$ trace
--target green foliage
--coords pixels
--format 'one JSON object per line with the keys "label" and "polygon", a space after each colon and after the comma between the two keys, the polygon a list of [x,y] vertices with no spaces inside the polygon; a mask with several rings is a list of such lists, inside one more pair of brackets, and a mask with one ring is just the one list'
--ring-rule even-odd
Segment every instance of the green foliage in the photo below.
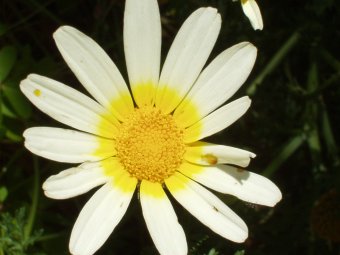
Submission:
{"label": "green foliage", "polygon": [[30,246],[33,246],[36,241],[41,235],[43,231],[36,231],[33,235],[28,238],[25,237],[24,232],[26,216],[26,211],[23,207],[15,211],[14,216],[9,213],[2,213],[0,216],[0,254],[13,255],[17,255],[38,254],[36,253],[30,253],[28,250]]}
{"label": "green foliage", "polygon": [[17,52],[14,46],[6,46],[1,49],[0,50],[0,83],[2,83],[7,77],[14,65],[16,61],[17,56]]}
{"label": "green foliage", "polygon": [[218,255],[219,254],[218,250],[217,252],[214,248],[210,250],[207,255]]}
{"label": "green foliage", "polygon": [[0,203],[3,203],[6,199],[8,195],[8,191],[6,187],[4,186],[0,186]]}
{"label": "green foliage", "polygon": [[31,105],[29,104],[27,100],[20,91],[17,86],[17,83],[12,81],[13,82],[9,81],[7,82],[2,84],[2,88],[4,96],[8,101],[10,106],[14,111],[17,116],[24,119],[28,119],[31,115],[32,111]]}

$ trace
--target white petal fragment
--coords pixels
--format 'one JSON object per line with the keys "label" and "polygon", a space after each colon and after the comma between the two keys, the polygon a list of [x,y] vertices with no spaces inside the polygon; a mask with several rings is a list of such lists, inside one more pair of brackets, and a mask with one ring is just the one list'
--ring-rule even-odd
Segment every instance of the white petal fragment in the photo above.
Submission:
{"label": "white petal fragment", "polygon": [[[78,79],[93,97],[102,105],[108,109],[110,109],[118,119],[122,119],[125,113],[133,110],[133,104],[126,84],[122,76],[116,66],[105,52],[96,42],[86,35],[72,27],[66,26],[62,26],[53,35],[57,46],[63,57],[66,62]],[[119,109],[110,107],[115,100],[123,100],[121,107]]]}
{"label": "white petal fragment", "polygon": [[[114,145],[114,141],[109,139],[101,138],[85,133],[67,129],[46,127],[35,127],[25,130],[23,135],[25,138],[25,147],[33,153],[52,160],[69,163],[81,163],[87,161],[95,161],[115,155]],[[107,150],[99,150],[101,146]]]}
{"label": "white petal fragment", "polygon": [[65,199],[77,196],[85,193],[92,189],[109,181],[111,179],[103,173],[102,162],[86,162],[77,167],[73,167],[65,170],[56,175],[50,176],[43,184],[43,189],[46,196],[55,199]]}
{"label": "white petal fragment", "polygon": [[200,183],[210,188],[219,192],[233,195],[247,202],[268,206],[273,206],[281,200],[282,196],[281,192],[275,184],[265,177],[245,170],[230,166],[224,165],[219,165],[215,167],[214,166],[206,167],[194,173],[189,168],[185,169],[181,169],[181,172]]}
{"label": "white petal fragment", "polygon": [[[159,85],[156,96],[156,105],[162,109],[166,113],[171,112],[180,102],[194,83],[206,62],[218,37],[221,25],[221,16],[218,14],[216,9],[208,7],[199,9],[189,16],[180,29],[170,49],[164,64],[161,74]],[[171,93],[167,93],[167,90],[178,92],[179,97],[174,97]]]}
{"label": "white petal fragment", "polygon": [[[34,74],[30,74],[26,79],[21,82],[20,86],[21,90],[32,103],[42,111],[51,117],[62,123],[70,126],[79,130],[103,136],[108,138],[112,138],[118,122],[112,115],[108,121],[101,116],[107,111],[95,101],[74,89],[52,79]],[[100,122],[102,128],[99,131],[98,126]]]}
{"label": "white petal fragment", "polygon": [[221,213],[232,222],[235,226],[236,227],[238,227],[244,231],[244,233],[248,233],[248,228],[246,224],[242,219],[214,194],[199,184],[193,181],[189,181],[188,186],[189,184],[190,188],[203,198],[206,202],[210,204],[213,208]]}
{"label": "white petal fragment", "polygon": [[[186,255],[188,251],[187,248],[187,244],[185,234],[182,227],[178,222],[175,212],[161,185],[157,183],[153,183],[146,181],[142,181],[140,188],[140,199],[144,218],[151,236],[160,254],[165,255]],[[156,196],[151,194],[156,193]]]}
{"label": "white petal fragment", "polygon": [[226,50],[216,57],[204,70],[193,87],[189,92],[185,100],[179,105],[174,114],[175,118],[185,127],[192,125],[195,119],[191,117],[192,113],[188,109],[188,102],[197,106],[199,110],[199,117],[203,118],[204,117],[228,100],[240,87],[247,79],[254,65],[257,53],[257,49],[250,43],[246,42],[242,42]]}
{"label": "white petal fragment", "polygon": [[[131,87],[136,102],[139,106],[152,103],[156,86],[157,86],[159,77],[161,50],[161,26],[160,15],[157,0],[127,0],[125,5],[124,24],[124,47],[128,73]],[[146,92],[142,95],[137,92],[136,87],[145,85],[145,89],[150,89],[149,93]]]}
{"label": "white petal fragment", "polygon": [[244,114],[248,109],[250,107],[251,101],[247,95],[243,97],[233,101],[211,113],[198,122],[193,125],[189,127],[185,130],[185,135],[184,139],[186,143],[194,142],[214,134],[226,128],[232,124]]}
{"label": "white petal fragment", "polygon": [[[248,235],[248,231],[245,223],[216,197],[208,191],[203,191],[203,188],[197,186],[194,182],[187,178],[179,174],[168,178],[165,182],[170,192],[181,205],[205,225],[215,232],[223,237],[235,242],[244,242]],[[178,189],[178,186],[187,187]]]}
{"label": "white petal fragment", "polygon": [[250,159],[256,156],[254,153],[244,150],[233,147],[213,144],[209,143],[201,142],[195,142],[195,143],[188,145],[184,157],[188,161],[196,164],[205,165],[228,164],[232,164],[244,167],[248,166],[250,162]]}
{"label": "white petal fragment", "polygon": [[[133,192],[124,192],[119,188],[115,188],[111,182],[106,184],[97,191],[86,204],[81,211],[73,228],[71,235],[69,247],[72,254],[77,255],[92,255],[102,246],[124,215],[127,209],[133,195]],[[132,186],[136,186],[137,181],[131,182],[131,177],[125,185]]]}
{"label": "white petal fragment", "polygon": [[258,5],[256,1],[254,0],[241,0],[241,3],[244,14],[248,17],[254,30],[262,30],[263,28],[263,22],[261,13]]}

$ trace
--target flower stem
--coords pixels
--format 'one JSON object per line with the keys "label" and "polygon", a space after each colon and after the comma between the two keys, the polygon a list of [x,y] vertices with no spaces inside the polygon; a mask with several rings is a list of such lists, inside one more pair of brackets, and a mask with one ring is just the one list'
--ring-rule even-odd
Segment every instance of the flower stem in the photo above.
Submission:
{"label": "flower stem", "polygon": [[33,186],[32,203],[25,228],[24,229],[24,239],[26,242],[29,238],[31,234],[35,220],[38,203],[39,193],[39,189],[40,177],[39,172],[38,159],[35,157],[33,157],[33,165],[34,173]]}
{"label": "flower stem", "polygon": [[300,33],[296,32],[294,32],[289,38],[276,53],[271,59],[269,62],[261,72],[250,85],[247,90],[247,94],[250,96],[254,95],[258,85],[261,84],[268,74],[270,74],[279,64],[282,60],[296,44],[299,41],[300,37]]}
{"label": "flower stem", "polygon": [[268,177],[272,176],[279,167],[305,142],[306,138],[304,135],[299,134],[291,139],[283,148],[282,150],[277,157],[272,160],[272,161],[267,167],[261,174],[267,177]]}
{"label": "flower stem", "polygon": [[42,242],[55,239],[59,238],[66,235],[66,233],[64,232],[60,232],[58,233],[45,235],[37,238],[36,241],[37,242]]}

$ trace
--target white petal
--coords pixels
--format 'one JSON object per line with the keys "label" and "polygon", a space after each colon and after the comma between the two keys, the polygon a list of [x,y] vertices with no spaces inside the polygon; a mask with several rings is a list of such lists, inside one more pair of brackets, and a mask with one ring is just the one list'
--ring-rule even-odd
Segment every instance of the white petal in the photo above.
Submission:
{"label": "white petal", "polygon": [[209,204],[216,210],[223,214],[229,220],[235,225],[241,229],[246,233],[248,233],[248,228],[245,222],[233,211],[222,201],[215,195],[211,192],[199,184],[193,181],[189,180],[188,184],[187,185],[194,191],[199,195]]}
{"label": "white petal", "polygon": [[221,105],[233,95],[247,79],[254,65],[257,53],[256,48],[250,43],[244,42],[236,45],[228,49],[215,58],[202,73],[193,87],[189,92],[185,99],[178,107],[175,111],[174,116],[182,126],[186,127],[191,125],[200,119],[192,118],[192,114],[188,108],[188,102],[191,106],[193,104],[197,106],[199,113],[197,117],[202,118],[214,110]]}
{"label": "white petal", "polygon": [[[180,102],[194,83],[206,62],[217,39],[221,25],[221,18],[216,9],[208,7],[199,9],[189,16],[180,29],[170,49],[164,64],[161,74],[159,85],[156,96],[156,105],[162,109],[166,113],[171,112]],[[176,96],[174,98],[173,93],[168,92],[176,92]]]}
{"label": "white petal", "polygon": [[193,125],[189,127],[185,130],[185,135],[184,139],[186,143],[193,142],[204,138],[214,134],[226,128],[232,124],[244,114],[250,106],[251,102],[250,98],[246,96],[233,101],[211,113],[198,122]]}
{"label": "white petal", "polygon": [[[93,97],[101,104],[108,109],[110,109],[118,119],[123,119],[126,114],[133,110],[133,104],[128,89],[124,80],[116,66],[102,48],[93,40],[73,27],[66,26],[62,26],[53,35],[57,46],[63,57],[66,62],[78,79]],[[119,108],[114,102],[118,100],[119,102]]]}
{"label": "white petal", "polygon": [[282,199],[282,194],[276,185],[268,179],[260,175],[245,170],[230,166],[222,165],[206,167],[202,167],[195,165],[185,165],[180,170],[180,172],[200,183],[210,188],[219,192],[233,195],[243,200],[251,203],[269,206],[273,206]]}
{"label": "white petal", "polygon": [[43,184],[43,189],[46,196],[51,198],[58,199],[65,199],[77,196],[85,193],[92,189],[109,181],[111,179],[104,174],[104,170],[102,166],[102,162],[100,161],[98,162],[88,162],[84,163],[77,167],[73,167],[63,171],[56,175],[50,176]]}
{"label": "white petal", "polygon": [[181,205],[205,225],[215,232],[223,237],[235,242],[244,242],[248,235],[247,228],[244,222],[228,208],[220,201],[210,193],[208,191],[204,191],[196,186],[194,189],[192,187],[196,185],[189,179],[179,174],[176,174],[164,181],[170,192]]}
{"label": "white petal", "polygon": [[253,158],[256,156],[254,153],[244,150],[228,146],[219,145],[202,142],[197,142],[187,146],[186,151],[184,158],[188,161],[196,164],[205,165],[228,164],[232,164],[244,167],[248,166],[251,158]]}
{"label": "white petal", "polygon": [[241,0],[242,8],[245,15],[247,16],[251,23],[252,26],[256,31],[257,29],[262,30],[263,28],[263,22],[261,13],[259,8],[255,0]]}
{"label": "white petal", "polygon": [[151,236],[160,254],[165,255],[187,255],[187,247],[186,238],[183,230],[177,219],[175,212],[161,185],[157,183],[153,183],[146,181],[142,181],[140,188],[140,199],[144,218]]}
{"label": "white petal", "polygon": [[98,137],[85,133],[67,129],[44,127],[35,127],[25,130],[23,135],[25,138],[25,147],[32,152],[40,156],[56,161],[70,163],[81,163],[87,161],[95,161],[115,155],[114,144],[113,140]]}
{"label": "white petal", "polygon": [[112,138],[118,124],[118,121],[112,116],[107,119],[103,117],[107,111],[96,102],[83,94],[74,89],[54,80],[34,74],[30,74],[26,79],[21,82],[20,87],[22,91],[29,99],[32,103],[42,111],[58,121],[77,129],[87,132],[110,138]]}
{"label": "white petal", "polygon": [[[111,182],[106,184],[95,193],[82,209],[73,228],[71,235],[69,247],[72,254],[77,255],[92,255],[102,246],[124,215],[132,198],[133,192],[126,192],[116,187]],[[124,179],[125,185],[135,188],[137,181],[130,178],[130,180]]]}
{"label": "white petal", "polygon": [[161,25],[160,16],[157,0],[127,0],[125,5],[124,24],[124,47],[128,72],[130,83],[135,100],[139,106],[153,103],[155,89],[158,83],[160,66],[161,46]]}

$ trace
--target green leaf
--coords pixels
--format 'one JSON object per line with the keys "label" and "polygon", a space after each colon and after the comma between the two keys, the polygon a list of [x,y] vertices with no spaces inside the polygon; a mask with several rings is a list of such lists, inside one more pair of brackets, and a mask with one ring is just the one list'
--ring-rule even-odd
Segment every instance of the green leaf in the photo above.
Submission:
{"label": "green leaf", "polygon": [[4,46],[0,51],[0,83],[1,83],[5,80],[12,69],[16,61],[17,57],[17,51],[15,47],[11,46]]}
{"label": "green leaf", "polygon": [[337,145],[333,131],[327,110],[324,104],[322,103],[321,121],[321,125],[323,136],[327,150],[329,154],[332,158],[335,164],[339,164],[340,162]]}
{"label": "green leaf", "polygon": [[305,137],[301,135],[296,135],[298,136],[294,137],[289,141],[285,145],[279,154],[268,166],[262,173],[262,175],[269,177],[274,174],[277,169],[303,144],[304,140],[305,142]]}
{"label": "green leaf", "polygon": [[334,69],[335,72],[339,72],[340,70],[340,61],[336,58],[335,58],[333,54],[331,54],[328,50],[324,49],[320,51],[323,58],[330,67]]}
{"label": "green leaf", "polygon": [[7,106],[5,102],[2,102],[1,108],[1,112],[3,115],[4,116],[11,118],[17,118],[17,117],[13,111]]}
{"label": "green leaf", "polygon": [[3,203],[7,197],[8,195],[8,191],[6,187],[4,186],[0,186],[0,203]]}
{"label": "green leaf", "polygon": [[20,120],[7,118],[4,118],[3,126],[5,129],[5,137],[6,137],[12,141],[15,142],[20,142],[23,140],[22,135],[24,128]]}
{"label": "green leaf", "polygon": [[21,92],[18,87],[15,83],[7,82],[3,86],[3,91],[4,95],[7,99],[10,105],[14,110],[17,115],[25,119],[27,119],[31,116],[32,112],[32,108],[28,101],[27,100]]}
{"label": "green leaf", "polygon": [[309,69],[308,75],[307,86],[307,90],[308,92],[312,92],[316,90],[317,89],[319,85],[318,78],[318,70],[317,63],[313,61]]}
{"label": "green leaf", "polygon": [[218,251],[217,251],[213,248],[209,251],[208,255],[218,255],[219,254]]}
{"label": "green leaf", "polygon": [[9,129],[7,129],[6,132],[6,137],[12,141],[17,142],[22,142],[23,140],[22,136],[17,134],[13,132]]}

